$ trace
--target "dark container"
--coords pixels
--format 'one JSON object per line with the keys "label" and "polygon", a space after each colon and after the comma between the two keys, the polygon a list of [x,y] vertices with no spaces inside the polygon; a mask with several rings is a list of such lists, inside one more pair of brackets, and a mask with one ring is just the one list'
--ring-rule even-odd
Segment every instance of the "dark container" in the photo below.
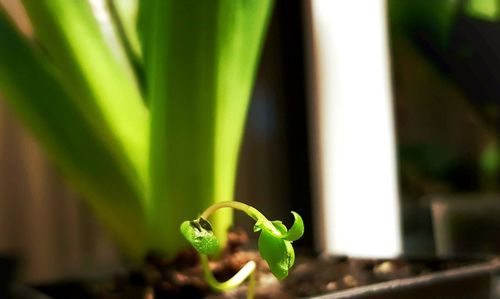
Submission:
{"label": "dark container", "polygon": [[[482,261],[469,265],[422,275],[417,277],[399,279],[357,287],[350,289],[306,298],[313,299],[463,299],[500,299],[500,286],[497,281],[500,273],[500,258],[489,261]],[[25,287],[21,296],[15,296],[11,299],[55,299],[63,298],[80,299],[93,297],[85,289],[83,281],[82,284],[75,283],[71,284],[63,283],[43,287],[31,288]]]}
{"label": "dark container", "polygon": [[15,276],[15,272],[17,263],[15,258],[11,256],[7,255],[0,255],[0,298],[9,298],[11,286]]}
{"label": "dark container", "polygon": [[476,299],[496,299],[500,295],[496,293],[495,276],[500,274],[500,260],[493,260],[493,261],[476,264],[424,275],[414,278],[398,279],[386,282],[369,285],[314,297],[310,299],[421,299]]}

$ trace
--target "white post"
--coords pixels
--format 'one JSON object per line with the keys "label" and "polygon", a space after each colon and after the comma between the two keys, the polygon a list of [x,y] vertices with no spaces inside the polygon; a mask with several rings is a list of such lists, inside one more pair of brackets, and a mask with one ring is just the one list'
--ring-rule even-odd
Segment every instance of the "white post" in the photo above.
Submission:
{"label": "white post", "polygon": [[319,231],[322,237],[320,248],[332,253],[363,257],[391,257],[401,253],[401,244],[393,126],[385,0],[311,0],[309,9],[312,38],[311,56],[314,97],[312,113],[316,159],[316,174],[319,181],[317,192],[319,199],[316,209]]}

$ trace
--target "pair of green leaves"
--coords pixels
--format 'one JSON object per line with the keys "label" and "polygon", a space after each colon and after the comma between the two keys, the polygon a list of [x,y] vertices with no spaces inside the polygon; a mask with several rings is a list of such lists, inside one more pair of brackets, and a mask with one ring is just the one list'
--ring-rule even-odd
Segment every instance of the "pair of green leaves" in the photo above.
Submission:
{"label": "pair of green leaves", "polygon": [[270,229],[265,222],[257,222],[254,227],[254,232],[261,232],[258,242],[258,246],[260,254],[267,262],[271,271],[277,278],[281,280],[287,277],[289,269],[294,265],[295,259],[295,255],[292,242],[299,239],[303,235],[304,229],[302,218],[296,212],[292,212],[295,221],[289,231],[281,221],[273,221],[271,222],[274,227],[279,233],[278,235],[275,231]]}
{"label": "pair of green leaves", "polygon": [[[285,225],[280,221],[269,221],[266,219],[258,219],[254,227],[254,232],[261,232],[258,242],[258,246],[260,254],[267,262],[272,272],[280,281],[288,276],[289,269],[294,265],[295,259],[295,255],[292,242],[299,239],[303,235],[304,229],[303,220],[299,214],[292,212],[294,218],[294,222],[291,228],[287,229]],[[210,223],[205,219],[201,217],[195,220],[182,222],[180,230],[182,234],[199,253],[207,255],[216,254],[219,250],[219,243],[214,234]]]}

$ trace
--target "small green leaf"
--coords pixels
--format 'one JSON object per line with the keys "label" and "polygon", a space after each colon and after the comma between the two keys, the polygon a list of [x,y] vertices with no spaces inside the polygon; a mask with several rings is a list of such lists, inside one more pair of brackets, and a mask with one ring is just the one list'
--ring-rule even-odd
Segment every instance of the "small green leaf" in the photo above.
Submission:
{"label": "small green leaf", "polygon": [[265,230],[277,237],[284,239],[288,241],[295,241],[302,237],[304,230],[304,225],[303,221],[301,217],[298,213],[292,211],[294,218],[294,222],[291,228],[288,230],[284,224],[280,221],[276,220],[271,222],[276,229],[280,232],[281,236],[277,236],[270,228],[266,226],[264,221],[259,220],[254,226],[254,232],[257,232],[261,230]]}
{"label": "small green leaf", "polygon": [[303,221],[301,217],[298,213],[292,211],[291,213],[293,214],[294,218],[294,222],[292,226],[288,231],[283,237],[285,240],[292,241],[299,240],[297,239],[301,238],[304,232],[304,225]]}
{"label": "small green leaf", "polygon": [[255,224],[253,228],[254,233],[255,232],[260,232],[258,231],[262,230],[262,225],[263,227],[264,223],[260,218]]}
{"label": "small green leaf", "polygon": [[[257,221],[254,227],[254,231],[261,231],[261,236],[260,234],[258,245],[261,256],[266,260],[272,273],[280,280],[286,278],[288,275],[289,270],[293,265],[295,261],[295,255],[292,242],[300,238],[304,232],[304,226],[303,221],[300,215],[292,211],[295,220],[289,231],[281,221],[271,221],[271,222],[275,229],[270,228],[264,221]],[[276,229],[279,233],[279,235],[277,234]]]}
{"label": "small green leaf", "polygon": [[270,222],[282,233],[286,233],[287,232],[287,228],[286,227],[282,222],[283,221],[278,220],[274,220]]}
{"label": "small green leaf", "polygon": [[209,255],[217,253],[219,249],[219,243],[213,232],[211,224],[205,219],[200,217],[198,219],[190,221],[184,221],[181,225],[180,229],[182,234],[195,249],[202,254]]}
{"label": "small green leaf", "polygon": [[[287,233],[287,229],[285,225],[283,225],[281,221],[277,220],[273,221],[263,220],[258,220],[254,226],[253,230],[254,232],[258,232],[262,230],[266,230],[268,232],[272,234],[276,237],[281,237],[281,235],[285,235]],[[270,224],[279,231],[279,236],[277,232],[270,227]]]}
{"label": "small green leaf", "polygon": [[[273,234],[267,230],[263,229],[260,235],[258,242],[259,251],[261,256],[265,259],[269,266],[272,273],[280,280],[285,279],[288,275],[289,270],[293,265],[295,260],[295,256],[293,248],[290,241],[285,240],[278,237]],[[282,227],[278,228],[280,231]]]}

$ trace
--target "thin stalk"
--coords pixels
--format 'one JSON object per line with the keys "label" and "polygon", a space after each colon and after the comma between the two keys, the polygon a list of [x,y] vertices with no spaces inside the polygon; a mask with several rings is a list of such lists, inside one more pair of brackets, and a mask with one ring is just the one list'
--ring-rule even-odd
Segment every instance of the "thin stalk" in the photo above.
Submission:
{"label": "thin stalk", "polygon": [[200,253],[200,257],[205,278],[208,284],[214,289],[220,291],[224,291],[236,288],[248,278],[250,278],[250,282],[248,288],[247,298],[253,298],[255,283],[255,274],[256,264],[253,260],[248,262],[232,277],[224,282],[219,282],[214,276],[210,268],[209,263],[208,256]]}
{"label": "thin stalk", "polygon": [[[255,295],[256,281],[256,271],[254,271],[250,274],[249,281],[247,291],[247,299],[253,299]],[[252,260],[251,262],[253,262]]]}
{"label": "thin stalk", "polygon": [[[213,275],[210,269],[208,261],[208,255],[199,253],[205,278],[208,284],[214,289],[219,291],[223,291],[235,288],[248,278],[249,278],[249,282],[247,292],[247,299],[253,299],[254,297],[256,280],[255,274],[256,264],[253,260],[248,262],[232,277],[224,282],[219,282]],[[216,211],[223,208],[231,208],[245,213],[257,222],[261,221],[267,225],[269,222],[269,228],[272,228],[273,233],[280,235],[280,233],[265,216],[256,209],[244,203],[235,201],[230,201],[224,202],[217,203],[209,207],[201,214],[201,218],[207,219]]]}
{"label": "thin stalk", "polygon": [[263,214],[253,207],[241,202],[235,201],[227,201],[225,202],[220,202],[214,204],[208,208],[201,214],[201,218],[207,219],[216,211],[223,208],[230,208],[244,212],[258,223],[261,223],[267,228],[274,234],[279,237],[283,235],[279,232],[273,224]]}

